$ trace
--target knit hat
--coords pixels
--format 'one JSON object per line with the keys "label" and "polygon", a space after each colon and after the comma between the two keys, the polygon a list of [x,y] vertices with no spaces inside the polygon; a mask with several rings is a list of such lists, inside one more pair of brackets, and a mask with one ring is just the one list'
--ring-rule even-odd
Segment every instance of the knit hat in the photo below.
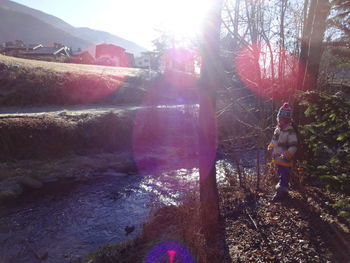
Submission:
{"label": "knit hat", "polygon": [[292,110],[289,105],[288,103],[284,103],[282,107],[279,109],[277,117],[280,118],[287,118],[291,119],[292,117]]}

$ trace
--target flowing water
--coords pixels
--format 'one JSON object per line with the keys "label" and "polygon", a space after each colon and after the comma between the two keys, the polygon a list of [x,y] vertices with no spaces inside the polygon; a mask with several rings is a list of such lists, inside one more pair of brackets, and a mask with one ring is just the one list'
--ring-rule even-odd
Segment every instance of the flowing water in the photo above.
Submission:
{"label": "flowing water", "polygon": [[[140,113],[139,122],[141,126],[135,127],[134,142],[134,157],[139,173],[134,175],[129,175],[116,171],[109,173],[92,174],[89,180],[82,181],[73,179],[46,184],[43,189],[26,191],[19,199],[0,204],[0,263],[33,263],[37,262],[64,263],[76,261],[106,244],[113,244],[133,238],[140,233],[143,224],[148,218],[152,207],[163,205],[178,204],[182,195],[190,190],[198,189],[199,180],[198,163],[198,139],[194,114],[180,108],[179,114],[169,115],[173,109],[162,109],[165,114],[150,114],[151,118],[147,119],[149,113]],[[226,183],[223,167],[228,163],[220,161],[217,165],[219,183]],[[126,226],[135,226],[135,230],[127,236],[125,230]],[[183,134],[187,136],[175,136]],[[155,127],[153,131],[149,129]]]}
{"label": "flowing water", "polygon": [[[118,173],[100,176],[96,175],[88,181],[68,181],[46,185],[45,189],[25,192],[20,199],[0,205],[0,262],[16,262],[21,263],[40,262],[40,258],[48,262],[71,262],[88,254],[102,245],[124,241],[134,237],[141,231],[142,225],[147,219],[153,204],[162,205],[177,204],[182,193],[198,188],[198,168],[186,168],[169,171],[157,176],[149,175],[129,175]],[[125,230],[125,226],[135,226],[135,231],[127,236]],[[224,180],[223,174],[219,177]]]}

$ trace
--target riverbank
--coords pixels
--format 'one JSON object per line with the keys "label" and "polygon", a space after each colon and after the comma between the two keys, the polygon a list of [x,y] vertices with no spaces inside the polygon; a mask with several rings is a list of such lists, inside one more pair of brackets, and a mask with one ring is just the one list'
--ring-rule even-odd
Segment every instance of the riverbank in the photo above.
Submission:
{"label": "riverbank", "polygon": [[[113,113],[113,112],[88,113],[76,115],[68,112],[62,112],[57,115],[48,113],[30,116],[24,115],[11,115],[7,116],[1,115],[0,122],[0,146],[2,150],[0,154],[0,165],[2,172],[0,176],[0,200],[4,200],[16,198],[27,188],[41,188],[45,183],[75,177],[82,177],[95,171],[112,168],[117,171],[121,170],[125,171],[124,166],[132,172],[136,170],[135,164],[128,161],[123,158],[118,160],[117,153],[131,151],[131,132],[133,120],[132,112]],[[95,155],[105,153],[103,158]]]}
{"label": "riverbank", "polygon": [[207,252],[205,249],[205,241],[200,229],[200,218],[198,202],[198,194],[191,193],[182,198],[183,202],[178,206],[168,206],[159,208],[153,211],[148,221],[143,225],[142,232],[135,238],[129,241],[113,245],[104,246],[85,259],[84,262],[93,263],[108,263],[153,262],[168,262],[171,255],[182,262],[186,262],[190,263],[199,262],[205,263],[205,256]]}
{"label": "riverbank", "polygon": [[2,172],[0,178],[0,201],[6,201],[17,198],[25,191],[32,189],[40,189],[51,183],[56,183],[64,181],[86,181],[94,178],[95,175],[108,176],[133,175],[137,172],[136,163],[134,163],[130,153],[105,153],[85,155],[71,155],[61,158],[41,160],[21,160],[4,162],[0,163],[0,168]]}
{"label": "riverbank", "polygon": [[[172,165],[173,169],[184,168],[187,162],[192,162],[190,166],[195,167],[197,149],[196,108],[181,106],[170,107],[148,107],[116,108],[106,111],[102,110],[68,111],[34,114],[6,114],[0,116],[0,144],[1,150],[0,157],[2,172],[0,176],[0,199],[10,199],[19,196],[25,187],[40,188],[46,181],[62,179],[80,174],[79,169],[89,173],[99,169],[114,169],[117,173],[121,169],[129,169],[131,173],[137,169],[139,173],[161,170],[164,165]],[[144,159],[148,152],[158,152],[166,160],[150,157]],[[115,156],[122,154],[129,154],[124,160],[116,163]],[[106,156],[104,160],[94,156]],[[166,149],[177,148],[170,152]]]}
{"label": "riverbank", "polygon": [[[237,179],[230,179],[231,184],[223,184],[219,186],[221,214],[224,232],[223,241],[223,251],[226,262],[348,262],[350,256],[348,248],[350,243],[349,225],[337,215],[336,210],[331,206],[338,197],[320,187],[310,186],[304,186],[294,187],[290,193],[290,199],[281,203],[274,204],[269,201],[273,195],[274,189],[265,184],[259,192],[250,191],[246,188],[240,188]],[[109,245],[101,248],[83,261],[87,263],[118,262],[118,263],[167,262],[172,252],[179,262],[205,262],[205,256],[210,248],[206,247],[201,231],[201,219],[199,209],[198,192],[197,196],[192,194],[184,198],[184,203],[176,207],[166,207],[159,209],[144,226],[139,236],[130,241],[114,245]],[[272,179],[270,175],[266,175],[265,179]],[[183,259],[188,252],[188,256],[187,261]],[[146,261],[153,255],[152,261]]]}
{"label": "riverbank", "polygon": [[119,150],[130,149],[133,118],[133,111],[116,113],[112,112],[97,113],[90,113],[75,115],[68,112],[63,112],[57,116],[53,116],[50,113],[37,116],[8,116],[0,118],[0,146],[2,150],[0,154],[0,160],[5,161],[31,159],[46,159],[62,157],[71,154],[84,154],[98,152],[110,152]]}

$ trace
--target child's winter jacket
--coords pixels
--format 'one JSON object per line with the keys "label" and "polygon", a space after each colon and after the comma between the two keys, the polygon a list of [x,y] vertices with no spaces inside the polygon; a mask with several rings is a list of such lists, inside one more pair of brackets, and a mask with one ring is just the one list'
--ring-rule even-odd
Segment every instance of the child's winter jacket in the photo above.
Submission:
{"label": "child's winter jacket", "polygon": [[291,167],[293,158],[297,150],[298,141],[296,132],[290,124],[282,130],[281,128],[277,127],[274,132],[273,137],[269,146],[270,150],[272,147],[272,158],[274,163],[279,165]]}

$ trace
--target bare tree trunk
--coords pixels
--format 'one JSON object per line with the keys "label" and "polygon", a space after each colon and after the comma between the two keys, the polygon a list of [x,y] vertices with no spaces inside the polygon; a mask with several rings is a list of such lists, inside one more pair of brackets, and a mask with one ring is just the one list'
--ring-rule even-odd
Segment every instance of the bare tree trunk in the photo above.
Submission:
{"label": "bare tree trunk", "polygon": [[237,158],[235,158],[236,168],[238,175],[239,181],[239,185],[241,189],[243,186],[243,180],[242,173],[240,167],[239,159]]}
{"label": "bare tree trunk", "polygon": [[236,0],[235,2],[234,17],[234,23],[233,25],[234,29],[233,29],[235,41],[235,47],[237,47],[239,42],[239,39],[237,38],[238,34],[239,17],[239,10],[240,4],[240,0]]}
{"label": "bare tree trunk", "polygon": [[261,177],[260,170],[260,156],[259,147],[257,150],[256,160],[257,178],[257,183],[256,188],[258,192],[260,189],[260,182],[261,178],[259,177]]}
{"label": "bare tree trunk", "polygon": [[280,86],[281,84],[283,88],[284,86],[284,76],[285,72],[284,68],[285,64],[285,34],[284,30],[285,26],[284,20],[285,22],[285,15],[288,1],[287,0],[283,0],[281,1],[280,20],[280,35],[279,54],[279,69],[278,67]]}
{"label": "bare tree trunk", "polygon": [[204,27],[202,53],[202,61],[200,81],[201,89],[199,117],[199,161],[200,183],[200,193],[201,211],[203,231],[207,242],[207,262],[224,262],[220,221],[219,200],[216,179],[216,171],[215,167],[217,139],[216,122],[216,88],[221,85],[221,79],[222,70],[220,63],[219,48],[222,0],[212,0],[212,6]]}
{"label": "bare tree trunk", "polygon": [[311,33],[309,54],[307,66],[307,71],[316,81],[318,76],[321,57],[323,52],[322,43],[324,37],[324,33],[326,29],[327,19],[330,12],[330,8],[331,6],[328,0],[318,0],[317,11],[314,18],[313,25]]}
{"label": "bare tree trunk", "polygon": [[317,80],[320,62],[323,50],[322,49],[322,43],[324,34],[326,27],[326,21],[330,11],[330,4],[328,0],[311,0],[311,2],[307,16],[307,18],[304,24],[303,32],[300,55],[299,60],[302,65],[300,68],[299,75],[298,88],[302,90],[312,89],[316,89],[316,80]]}

